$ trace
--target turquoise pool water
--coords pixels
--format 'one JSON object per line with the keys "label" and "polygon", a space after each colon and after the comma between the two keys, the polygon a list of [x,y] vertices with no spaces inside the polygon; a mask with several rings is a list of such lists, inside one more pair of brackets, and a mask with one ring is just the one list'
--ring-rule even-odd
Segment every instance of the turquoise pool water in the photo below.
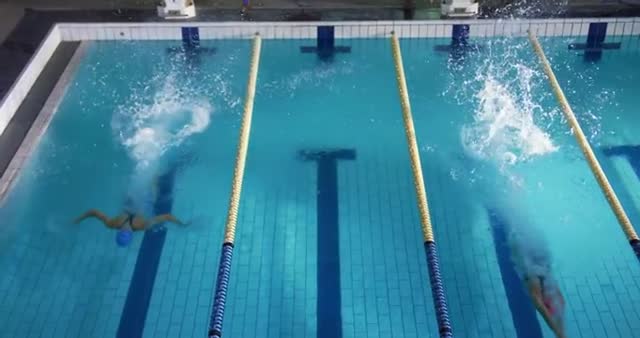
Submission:
{"label": "turquoise pool water", "polygon": [[[530,246],[546,245],[553,263],[553,270],[566,300],[566,329],[568,337],[622,337],[631,335],[636,328],[637,317],[634,305],[637,262],[565,123],[526,39],[476,41],[485,47],[480,55],[467,57],[462,65],[446,65],[446,56],[428,58],[413,51],[427,48],[424,42],[406,42],[404,51],[410,89],[413,95],[414,117],[424,151],[425,174],[441,250],[441,258],[452,309],[453,320],[464,336],[479,337],[500,336],[504,337],[541,336],[530,332],[540,330],[545,337],[554,337],[538,315],[538,325],[530,325],[535,316],[522,305],[524,294],[504,279],[510,274],[501,269],[495,229],[499,225],[489,217],[487,209],[497,210],[511,227],[523,228]],[[633,125],[633,95],[629,89],[631,79],[639,76],[630,70],[622,76],[619,67],[637,64],[638,49],[607,52],[597,65],[584,63],[581,53],[566,51],[571,39],[547,39],[542,42],[570,101],[575,103],[574,110],[611,176],[614,186],[623,189],[629,181],[636,185],[638,180],[626,160],[616,159],[614,164],[598,150],[607,145],[629,144],[618,136]],[[635,216],[637,199],[629,198],[624,201],[629,214]],[[447,79],[440,82],[424,81],[419,74]],[[608,81],[597,77],[602,71],[610,75]],[[624,176],[624,183],[613,177],[618,174]]]}
{"label": "turquoise pool water", "polygon": [[[250,41],[204,41],[203,45],[216,51],[191,61],[166,50],[179,43],[165,42],[93,42],[47,132],[0,212],[4,224],[0,231],[0,336],[15,337],[47,336],[60,337],[92,336],[199,337],[207,332],[248,69]],[[338,40],[352,48],[351,53],[336,55],[332,63],[319,62],[313,54],[300,54],[299,46],[315,44],[310,40],[264,40],[253,123],[224,327],[225,337],[316,337],[320,331],[348,337],[433,337],[437,332],[389,41],[385,39]],[[566,299],[565,325],[568,337],[630,337],[640,322],[637,261],[570,134],[526,39],[479,39],[482,50],[457,63],[433,47],[449,43],[444,39],[402,40],[403,54],[430,205],[454,330],[458,337],[554,337],[542,318],[535,313],[519,280],[504,239],[515,229],[531,248],[547,248],[553,272]],[[586,64],[579,53],[566,50],[571,38],[541,40],[570,101],[633,221],[640,223],[636,209],[638,198],[633,147],[609,149],[613,146],[636,146],[634,82],[640,77],[637,39],[622,40],[622,50],[605,51],[599,64]],[[166,237],[159,246],[154,233],[137,233],[131,246],[121,249],[114,241],[115,233],[92,221],[72,225],[72,219],[90,207],[114,214],[120,211],[127,194],[146,197],[156,190],[170,196],[170,212],[193,223],[186,227],[166,226]],[[128,314],[145,314],[132,324]],[[157,261],[148,258],[150,252],[160,255]],[[149,303],[140,302],[147,290]]]}

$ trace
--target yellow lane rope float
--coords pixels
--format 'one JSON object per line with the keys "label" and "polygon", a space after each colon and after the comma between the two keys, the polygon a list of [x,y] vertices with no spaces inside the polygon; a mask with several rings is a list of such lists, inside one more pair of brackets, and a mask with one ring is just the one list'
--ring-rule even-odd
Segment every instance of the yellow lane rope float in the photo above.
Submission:
{"label": "yellow lane rope float", "polygon": [[418,146],[416,138],[406,80],[403,65],[399,41],[395,33],[392,32],[391,41],[398,89],[400,98],[406,136],[408,144],[416,194],[419,209],[425,249],[432,293],[440,337],[443,338],[453,338],[453,332],[448,313],[448,309],[443,282],[441,276],[435,242],[429,211]]}
{"label": "yellow lane rope float", "polygon": [[634,228],[598,161],[565,96],[537,38],[530,30],[528,35],[535,52],[539,58],[557,100],[590,167],[621,227],[629,241],[633,244],[638,242],[638,237]]}

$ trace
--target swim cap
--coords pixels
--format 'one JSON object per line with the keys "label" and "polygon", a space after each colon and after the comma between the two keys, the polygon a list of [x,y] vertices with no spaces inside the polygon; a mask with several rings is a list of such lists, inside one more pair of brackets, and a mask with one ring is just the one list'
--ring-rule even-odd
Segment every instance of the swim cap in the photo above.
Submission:
{"label": "swim cap", "polygon": [[119,230],[116,236],[116,242],[119,247],[124,247],[128,246],[131,242],[133,238],[133,233],[131,230],[125,229],[127,230]]}

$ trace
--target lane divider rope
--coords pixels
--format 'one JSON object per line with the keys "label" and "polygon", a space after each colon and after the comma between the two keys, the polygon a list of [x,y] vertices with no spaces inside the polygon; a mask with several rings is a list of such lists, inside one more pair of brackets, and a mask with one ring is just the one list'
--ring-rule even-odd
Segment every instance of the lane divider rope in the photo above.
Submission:
{"label": "lane divider rope", "polygon": [[405,131],[408,145],[415,188],[420,217],[432,293],[440,337],[443,338],[453,338],[453,332],[449,317],[446,296],[442,279],[440,269],[434,236],[430,216],[418,147],[415,132],[405,75],[403,65],[399,41],[395,33],[392,31],[391,40],[393,57],[395,66],[397,83],[401,104]]}
{"label": "lane divider rope", "polygon": [[632,224],[595,155],[583,131],[560,86],[549,62],[537,38],[532,31],[528,31],[528,35],[533,48],[541,63],[545,74],[546,74],[553,92],[576,139],[597,181],[629,242],[637,257],[640,259],[640,242],[637,234]]}
{"label": "lane divider rope", "polygon": [[222,330],[227,291],[229,284],[231,266],[240,198],[250,134],[259,63],[261,47],[261,37],[257,32],[253,40],[249,75],[243,115],[241,124],[231,191],[224,238],[216,282],[213,306],[210,322],[208,336],[211,338],[220,338],[222,335]]}

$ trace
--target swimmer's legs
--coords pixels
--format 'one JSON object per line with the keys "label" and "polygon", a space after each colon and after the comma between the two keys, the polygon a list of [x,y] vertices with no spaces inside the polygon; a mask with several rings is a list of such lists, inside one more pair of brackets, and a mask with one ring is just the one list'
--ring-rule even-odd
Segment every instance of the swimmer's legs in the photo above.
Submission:
{"label": "swimmer's legs", "polygon": [[103,222],[104,224],[108,223],[109,219],[107,216],[98,210],[94,209],[90,209],[84,213],[74,220],[74,223],[77,224],[88,218],[96,218]]}
{"label": "swimmer's legs", "polygon": [[564,328],[562,318],[563,305],[557,314],[551,313],[545,304],[542,287],[539,278],[527,278],[527,288],[534,305],[537,310],[544,319],[547,324],[556,335],[557,338],[565,338]]}
{"label": "swimmer's legs", "polygon": [[170,214],[164,214],[153,217],[148,223],[147,226],[151,226],[159,223],[166,222],[170,222],[179,225],[184,226],[188,225],[187,224],[177,219],[177,218]]}
{"label": "swimmer's legs", "polygon": [[107,227],[116,229],[120,228],[123,223],[122,219],[123,215],[121,215],[113,219],[111,219],[103,213],[96,209],[91,209],[86,212],[74,220],[74,223],[77,224],[88,218],[95,218],[101,221]]}

